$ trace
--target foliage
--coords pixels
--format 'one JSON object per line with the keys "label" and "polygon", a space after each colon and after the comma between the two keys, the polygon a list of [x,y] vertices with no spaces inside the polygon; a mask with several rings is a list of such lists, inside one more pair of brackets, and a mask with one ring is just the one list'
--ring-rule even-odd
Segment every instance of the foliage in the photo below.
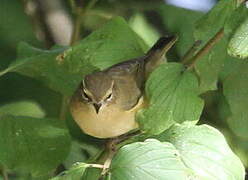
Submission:
{"label": "foliage", "polygon": [[[248,134],[248,114],[246,109],[248,105],[248,76],[247,51],[248,43],[247,26],[248,8],[244,3],[233,0],[221,0],[207,13],[198,12],[168,5],[159,0],[149,1],[85,1],[86,6],[82,7],[72,0],[64,3],[65,8],[81,27],[81,39],[67,46],[61,46],[55,45],[46,49],[46,39],[38,40],[35,36],[37,32],[32,27],[32,16],[26,14],[20,1],[14,0],[12,4],[6,0],[2,0],[1,12],[5,12],[4,16],[0,16],[0,46],[1,50],[0,73],[0,166],[3,175],[9,174],[9,180],[24,179],[49,179],[53,180],[74,179],[98,180],[100,176],[105,180],[150,179],[189,179],[212,180],[216,179],[233,180],[242,180],[246,177],[244,165],[248,164],[248,148],[247,144]],[[68,100],[84,76],[89,73],[105,69],[113,65],[126,60],[142,56],[163,33],[178,34],[179,40],[167,55],[167,62],[159,66],[150,76],[145,85],[145,94],[149,101],[149,105],[137,113],[137,120],[142,134],[132,137],[118,145],[109,168],[105,174],[101,175],[105,154],[104,141],[83,134],[75,124],[71,117],[67,106]],[[202,42],[188,59],[184,59],[186,54],[196,40]],[[158,16],[161,22],[158,27],[151,19]],[[84,13],[78,14],[81,7]],[[18,18],[17,24],[12,20]],[[149,11],[153,12],[150,17]]]}

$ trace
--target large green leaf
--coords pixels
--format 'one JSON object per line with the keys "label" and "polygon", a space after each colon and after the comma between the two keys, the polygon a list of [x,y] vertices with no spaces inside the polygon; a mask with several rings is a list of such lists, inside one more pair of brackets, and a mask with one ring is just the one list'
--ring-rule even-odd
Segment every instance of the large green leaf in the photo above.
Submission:
{"label": "large green leaf", "polygon": [[110,170],[111,175],[111,179],[116,180],[144,180],[148,179],[165,180],[175,179],[194,180],[244,180],[245,170],[239,158],[233,153],[225,140],[224,136],[217,130],[207,125],[193,126],[189,126],[185,124],[181,125],[177,124],[158,136],[154,136],[159,140],[149,139],[144,142],[138,142],[124,146],[119,150],[113,159]]}
{"label": "large green leaf", "polygon": [[241,62],[239,62],[234,71],[227,76],[223,82],[223,88],[224,94],[227,99],[232,115],[228,120],[229,127],[231,128],[236,135],[246,138],[248,138],[248,114],[247,110],[248,104],[248,63],[245,61]]}
{"label": "large green leaf", "polygon": [[85,64],[90,64],[102,70],[112,65],[144,54],[144,52],[147,48],[142,40],[137,35],[128,25],[122,17],[116,17],[103,26],[103,27],[98,30],[94,32],[89,36],[82,40],[81,42],[65,51],[61,63],[65,65],[69,72],[80,72],[85,70]]}
{"label": "large green leaf", "polygon": [[243,62],[243,60],[229,56],[230,55],[227,55],[225,60],[224,63],[223,68],[219,75],[220,81],[222,81],[223,82],[228,76],[239,68],[240,64],[244,63]]}
{"label": "large green leaf", "polygon": [[77,74],[68,73],[67,71],[60,67],[59,61],[56,60],[56,57],[64,50],[63,48],[59,49],[51,50],[42,50],[32,47],[25,43],[20,43],[18,49],[18,56],[17,60],[10,64],[8,68],[1,72],[0,71],[0,75],[8,72],[17,72],[23,75],[31,77],[42,81],[49,87],[63,94],[70,95],[73,91],[77,85],[78,81],[80,80],[80,76]]}
{"label": "large green leaf", "polygon": [[[226,51],[227,41],[228,40],[224,39],[214,46],[208,54],[198,60],[195,67],[196,71],[200,78],[200,90],[202,93],[209,90],[213,90],[217,89],[217,83],[218,77],[223,65],[224,61],[226,57]],[[194,34],[195,40],[202,40],[202,46],[206,44],[208,40],[215,36],[215,34],[223,28],[226,21],[235,8],[235,1],[231,0],[220,0],[208,13],[200,18],[197,22],[195,26]]]}
{"label": "large green leaf", "polygon": [[167,131],[157,137],[161,141],[168,141],[173,144],[178,151],[179,151],[180,157],[185,166],[192,170],[199,178],[197,179],[212,180],[244,180],[245,170],[239,158],[233,153],[225,140],[224,136],[217,130],[207,125],[194,126],[182,125],[175,125]]}
{"label": "large green leaf", "polygon": [[84,75],[98,69],[104,69],[119,62],[143,55],[145,49],[147,49],[142,39],[139,38],[122,18],[116,17],[103,26],[102,28],[94,32],[76,45],[69,48],[64,52],[65,48],[55,48],[51,50],[42,50],[32,47],[25,43],[20,43],[18,50],[18,59],[14,62],[6,69],[0,73],[2,75],[8,72],[17,72],[21,74],[41,80],[48,86],[53,89],[66,95],[71,95]]}
{"label": "large green leaf", "polygon": [[149,139],[144,142],[139,142],[124,146],[118,152],[114,158],[111,165],[110,171],[112,180],[147,180],[151,179],[158,180],[185,180],[196,179],[194,175],[190,169],[186,167],[181,159],[180,155],[177,149],[171,144],[167,142],[162,143],[154,139]]}
{"label": "large green leaf", "polygon": [[138,113],[138,121],[141,128],[144,131],[151,134],[158,134],[169,128],[169,127],[175,123],[181,123],[186,121],[194,124],[197,122],[201,114],[203,107],[203,102],[198,96],[198,82],[196,78],[192,72],[186,71],[183,65],[175,63],[169,63],[160,66],[152,73],[148,80],[146,84],[146,93],[150,101],[149,106],[145,109]]}
{"label": "large green leaf", "polygon": [[69,152],[70,146],[70,138],[68,132],[61,121],[55,119],[43,118],[43,119],[21,116],[12,116],[4,115],[0,117],[0,155],[0,163],[13,170],[22,171],[27,173],[31,173],[35,176],[42,174],[46,174],[56,168],[67,156]]}
{"label": "large green leaf", "polygon": [[217,88],[218,77],[219,77],[225,62],[227,58],[226,47],[227,49],[227,44],[228,42],[226,38],[223,38],[221,41],[216,44],[215,44],[214,48],[209,51],[209,53],[201,58],[196,62],[195,69],[196,72],[200,78],[200,92],[203,93],[209,90],[216,90]]}

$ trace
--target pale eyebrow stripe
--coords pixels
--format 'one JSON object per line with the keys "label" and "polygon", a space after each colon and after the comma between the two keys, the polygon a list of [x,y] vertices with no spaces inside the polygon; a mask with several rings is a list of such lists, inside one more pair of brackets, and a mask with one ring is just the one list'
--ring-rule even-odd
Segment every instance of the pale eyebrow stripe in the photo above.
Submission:
{"label": "pale eyebrow stripe", "polygon": [[104,97],[102,98],[105,99],[112,93],[114,82],[114,81],[113,79],[110,87],[107,91]]}

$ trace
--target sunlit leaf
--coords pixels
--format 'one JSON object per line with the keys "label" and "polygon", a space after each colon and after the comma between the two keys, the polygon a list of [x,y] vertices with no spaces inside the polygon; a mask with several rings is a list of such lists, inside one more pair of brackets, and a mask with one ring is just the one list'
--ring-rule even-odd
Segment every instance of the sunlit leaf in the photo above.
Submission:
{"label": "sunlit leaf", "polygon": [[182,161],[184,162],[185,166],[192,170],[199,178],[197,179],[212,180],[220,179],[231,180],[243,180],[245,175],[245,170],[240,160],[232,151],[228,145],[223,135],[219,131],[214,128],[207,125],[194,126],[182,125],[175,125],[170,129],[157,137],[161,141],[168,141],[174,145],[179,152]]}
{"label": "sunlit leaf", "polygon": [[[233,56],[236,57],[243,59],[248,57],[248,16],[247,15],[244,22],[239,26],[234,34],[231,39],[228,46],[228,53]],[[247,12],[248,12],[248,9],[247,7]]]}
{"label": "sunlit leaf", "polygon": [[180,155],[177,149],[171,144],[167,142],[162,143],[154,139],[149,139],[144,142],[139,142],[128,145],[122,147],[114,158],[111,165],[111,180],[141,180],[145,179],[168,180],[195,179],[192,171],[184,165],[184,164],[181,160]]}

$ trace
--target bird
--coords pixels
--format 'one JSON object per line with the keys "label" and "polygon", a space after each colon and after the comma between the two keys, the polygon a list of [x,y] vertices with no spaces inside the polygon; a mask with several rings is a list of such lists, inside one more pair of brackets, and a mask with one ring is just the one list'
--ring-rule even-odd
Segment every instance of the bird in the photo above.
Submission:
{"label": "bird", "polygon": [[138,128],[138,124],[135,120],[135,116],[138,111],[148,105],[148,101],[145,95],[144,89],[145,83],[151,72],[161,64],[164,60],[163,56],[173,45],[177,41],[177,36],[170,36],[166,37],[161,37],[144,56],[128,60],[114,65],[104,70],[91,73],[85,76],[72,96],[70,102],[70,111],[74,120],[82,130],[84,133],[97,138],[113,138],[127,133]]}

